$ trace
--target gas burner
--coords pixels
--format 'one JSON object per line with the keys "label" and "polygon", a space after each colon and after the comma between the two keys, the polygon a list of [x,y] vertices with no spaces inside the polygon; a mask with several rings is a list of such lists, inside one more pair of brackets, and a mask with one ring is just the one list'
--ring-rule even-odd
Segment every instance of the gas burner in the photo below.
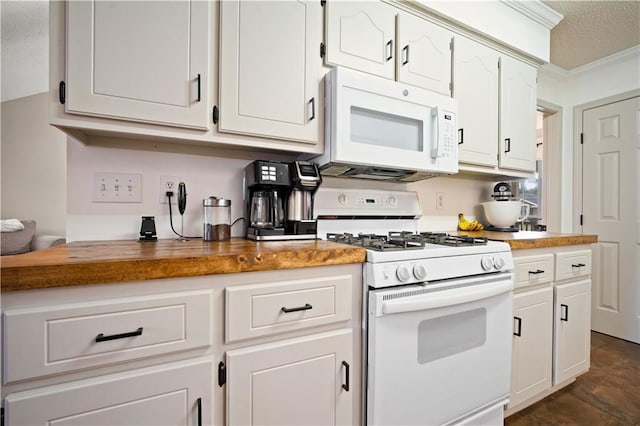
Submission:
{"label": "gas burner", "polygon": [[438,233],[424,232],[419,234],[424,238],[425,238],[425,242],[450,246],[463,246],[486,245],[488,240],[482,237],[456,236],[444,233]]}
{"label": "gas burner", "polygon": [[451,246],[462,246],[487,245],[487,238],[481,238],[462,236],[455,236],[444,233],[433,233],[429,232],[415,233],[407,231],[390,231],[388,235],[368,234],[360,233],[356,235],[349,233],[327,233],[327,240],[342,243],[359,246],[369,249],[379,251],[402,250],[411,250],[424,248],[426,243],[431,244]]}

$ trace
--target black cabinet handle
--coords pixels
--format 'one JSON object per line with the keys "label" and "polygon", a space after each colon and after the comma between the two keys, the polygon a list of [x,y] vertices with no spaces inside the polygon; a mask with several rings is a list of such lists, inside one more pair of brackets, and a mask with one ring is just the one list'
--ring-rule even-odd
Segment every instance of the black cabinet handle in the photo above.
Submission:
{"label": "black cabinet handle", "polygon": [[311,305],[307,303],[303,306],[291,308],[281,307],[281,311],[284,313],[288,313],[312,309],[312,305]]}
{"label": "black cabinet handle", "polygon": [[544,273],[546,271],[542,270],[539,269],[535,271],[528,271],[529,274],[533,274],[536,275]]}
{"label": "black cabinet handle", "polygon": [[142,335],[143,331],[143,327],[139,327],[136,331],[119,334],[106,336],[102,333],[98,334],[95,339],[95,343],[101,342],[132,337],[138,336]]}
{"label": "black cabinet handle", "polygon": [[311,115],[309,119],[309,121],[313,121],[311,120],[315,119],[315,99],[313,96],[310,101],[307,103],[311,104]]}
{"label": "black cabinet handle", "polygon": [[[564,304],[561,304],[561,318],[560,316],[561,321],[568,321],[568,305]],[[564,307],[564,315],[563,317],[562,310]]]}
{"label": "black cabinet handle", "polygon": [[583,267],[586,266],[586,265],[582,263],[577,263],[579,264],[572,264],[571,266],[575,268]]}
{"label": "black cabinet handle", "polygon": [[464,129],[462,128],[461,127],[458,131],[459,139],[458,145],[459,143],[459,145],[464,143]]}
{"label": "black cabinet handle", "polygon": [[202,426],[202,398],[198,398],[196,401],[197,407],[197,424],[198,426]]}
{"label": "black cabinet handle", "polygon": [[195,101],[200,102],[201,100],[201,74],[197,74],[197,100]]}
{"label": "black cabinet handle", "polygon": [[389,40],[389,42],[385,45],[388,47],[389,51],[389,56],[385,59],[388,61],[392,59],[393,57],[393,40]]}
{"label": "black cabinet handle", "polygon": [[409,63],[409,45],[407,45],[403,48],[404,58],[404,59],[402,63],[403,66]]}
{"label": "black cabinet handle", "polygon": [[503,152],[507,153],[510,152],[510,138],[506,138],[505,141],[505,151]]}
{"label": "black cabinet handle", "polygon": [[518,331],[514,331],[513,334],[520,337],[521,335],[521,329],[522,319],[519,317],[515,317],[514,315],[514,318],[517,323],[516,326],[517,324],[516,330]]}
{"label": "black cabinet handle", "polygon": [[346,391],[349,392],[350,386],[349,384],[350,380],[350,365],[346,361],[342,361],[342,364],[345,368],[345,382],[346,383],[342,384],[342,388]]}

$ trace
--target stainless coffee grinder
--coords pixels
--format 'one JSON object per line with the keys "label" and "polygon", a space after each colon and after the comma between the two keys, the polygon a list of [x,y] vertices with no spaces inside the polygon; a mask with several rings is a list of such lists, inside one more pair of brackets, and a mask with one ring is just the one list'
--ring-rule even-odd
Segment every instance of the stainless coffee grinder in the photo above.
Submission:
{"label": "stainless coffee grinder", "polygon": [[291,163],[257,160],[246,166],[244,173],[245,234],[248,239],[260,241],[271,240],[316,239],[316,222],[313,218],[313,197],[321,182],[319,170],[315,163],[304,161],[298,161]]}

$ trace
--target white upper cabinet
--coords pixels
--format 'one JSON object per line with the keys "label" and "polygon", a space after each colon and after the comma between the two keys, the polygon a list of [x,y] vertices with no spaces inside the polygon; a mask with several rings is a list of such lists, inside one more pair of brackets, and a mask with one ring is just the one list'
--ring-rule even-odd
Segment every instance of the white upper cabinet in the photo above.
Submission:
{"label": "white upper cabinet", "polygon": [[70,113],[207,130],[208,126],[210,35],[208,2],[183,0],[185,1],[71,1],[67,2],[66,51],[66,95],[65,112]]}
{"label": "white upper cabinet", "polygon": [[322,9],[319,1],[246,1],[230,0],[220,2],[220,78],[219,82],[220,112],[219,131],[293,140],[317,145],[322,136],[323,111],[320,46],[322,39]]}
{"label": "white upper cabinet", "polygon": [[498,134],[498,97],[499,71],[498,67],[499,55],[496,51],[469,39],[461,37],[454,38],[453,95],[459,101],[458,124],[459,162],[485,166],[497,166]]}
{"label": "white upper cabinet", "polygon": [[525,171],[535,171],[536,153],[535,147],[536,139],[536,107],[537,101],[536,78],[537,72],[535,67],[502,55],[500,68],[501,72],[500,107],[500,130],[499,167]]}
{"label": "white upper cabinet", "polygon": [[397,80],[406,83],[444,94],[449,97],[451,88],[451,53],[452,32],[413,15],[401,12],[397,16],[397,57],[396,61],[397,75]]}
{"label": "white upper cabinet", "polygon": [[326,64],[343,66],[366,72],[390,79],[395,79],[395,21],[397,12],[395,8],[382,2],[344,1],[327,1],[326,6]]}

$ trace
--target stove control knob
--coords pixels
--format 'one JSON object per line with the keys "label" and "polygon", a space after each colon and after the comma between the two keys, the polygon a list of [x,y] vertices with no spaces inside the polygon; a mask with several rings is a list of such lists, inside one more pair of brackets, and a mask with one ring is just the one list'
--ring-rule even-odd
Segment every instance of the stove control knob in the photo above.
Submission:
{"label": "stove control knob", "polygon": [[495,255],[493,259],[494,266],[495,268],[500,270],[501,269],[505,266],[506,262],[502,255]]}
{"label": "stove control knob", "polygon": [[413,269],[413,273],[416,278],[421,281],[425,280],[427,276],[427,269],[424,265],[420,264],[416,264]]}
{"label": "stove control knob", "polygon": [[488,256],[483,256],[481,260],[481,266],[483,270],[488,271],[493,268],[494,264],[494,262],[492,258]]}
{"label": "stove control knob", "polygon": [[342,193],[341,192],[338,196],[338,202],[340,205],[344,205],[347,203],[348,199],[346,194]]}
{"label": "stove control knob", "polygon": [[398,279],[400,282],[404,282],[408,281],[411,277],[411,272],[409,268],[405,265],[399,265],[396,271],[396,275]]}

